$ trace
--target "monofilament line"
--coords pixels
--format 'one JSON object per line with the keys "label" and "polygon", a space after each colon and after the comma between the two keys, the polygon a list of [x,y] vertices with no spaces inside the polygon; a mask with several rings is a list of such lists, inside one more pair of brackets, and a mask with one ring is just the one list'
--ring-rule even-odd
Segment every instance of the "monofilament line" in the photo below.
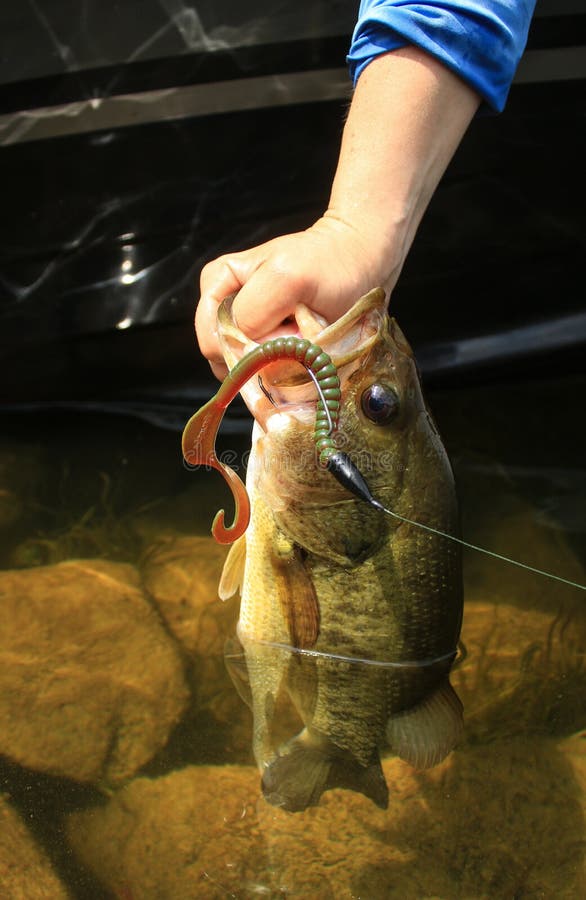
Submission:
{"label": "monofilament line", "polygon": [[316,375],[309,367],[306,371],[307,371],[313,382],[318,394],[323,407],[325,411],[328,422],[328,429],[330,436],[333,432],[334,428],[332,417],[320,384]]}
{"label": "monofilament line", "polygon": [[375,500],[372,505],[389,515],[405,523],[410,524],[455,542],[465,547],[479,552],[533,573],[556,581],[581,590],[586,591],[586,585],[581,584],[546,571],[537,568],[476,545],[432,527],[408,518],[390,510],[383,506],[380,502]]}

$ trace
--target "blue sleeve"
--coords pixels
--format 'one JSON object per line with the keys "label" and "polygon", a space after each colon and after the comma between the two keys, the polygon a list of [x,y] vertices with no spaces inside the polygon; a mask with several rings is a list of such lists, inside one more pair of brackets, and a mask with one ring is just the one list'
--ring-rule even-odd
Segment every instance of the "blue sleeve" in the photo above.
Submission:
{"label": "blue sleeve", "polygon": [[437,0],[433,2],[414,3],[407,0],[361,0],[358,20],[353,36],[348,58],[351,76],[355,85],[363,69],[377,56],[410,44],[416,45],[438,59],[461,77],[479,93],[490,107],[499,112],[504,108],[510,86],[526,43],[528,31],[536,0]]}

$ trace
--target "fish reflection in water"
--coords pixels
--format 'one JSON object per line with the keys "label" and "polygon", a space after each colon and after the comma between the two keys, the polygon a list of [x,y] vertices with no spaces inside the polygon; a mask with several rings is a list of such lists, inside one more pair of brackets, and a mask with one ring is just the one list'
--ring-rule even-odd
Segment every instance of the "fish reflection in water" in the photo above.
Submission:
{"label": "fish reflection in water", "polygon": [[[274,759],[298,745],[309,748],[302,756],[302,763],[308,767],[307,777],[312,780],[311,761],[315,755],[316,779],[326,778],[315,783],[320,792],[336,787],[356,789],[356,766],[351,756],[328,739],[318,740],[319,730],[314,724],[315,705],[302,699],[314,697],[319,690],[319,680],[331,680],[341,694],[348,694],[359,679],[363,690],[368,689],[376,696],[381,692],[381,684],[391,671],[398,678],[402,670],[424,669],[444,671],[446,663],[452,663],[452,670],[463,662],[466,656],[465,646],[460,643],[456,660],[453,651],[442,658],[417,661],[383,661],[331,655],[284,645],[262,643],[246,639],[244,645],[236,634],[226,640],[224,655],[226,666],[240,697],[254,713],[249,667],[254,672],[256,667],[262,671],[269,666],[282,673],[283,679],[277,697],[267,694],[260,724],[255,722],[254,730],[264,745],[270,745]],[[418,767],[423,768],[436,764],[437,738],[432,731],[428,735],[422,724],[411,738],[420,745]],[[360,774],[362,784],[373,793],[360,789],[382,808],[387,806],[387,786],[382,786],[375,766],[372,785],[368,780],[368,771]],[[281,788],[278,780],[273,786],[270,779],[276,767],[272,764],[263,778],[263,790],[273,804],[295,811],[287,797],[279,795]],[[442,759],[452,748],[452,733],[441,751]],[[345,715],[346,728],[353,718],[351,708]],[[324,756],[328,762],[327,770],[323,763]],[[304,729],[304,733],[298,737],[298,732]]]}
{"label": "fish reflection in water", "polygon": [[[462,706],[449,681],[462,622],[462,585],[460,547],[440,535],[385,516],[348,494],[317,461],[314,444],[315,392],[313,385],[295,362],[277,362],[241,390],[256,422],[246,484],[252,503],[249,529],[231,548],[219,587],[224,599],[241,590],[241,606],[238,635],[246,662],[245,671],[239,649],[228,651],[234,679],[253,709],[253,747],[267,801],[294,812],[317,804],[324,791],[337,786],[360,791],[383,809],[389,802],[379,754],[387,749],[419,768],[434,765],[450,752],[462,732]],[[342,390],[339,431],[347,456],[359,455],[373,494],[388,508],[451,535],[458,532],[457,511],[452,472],[440,438],[423,398],[413,353],[396,323],[387,316],[383,291],[375,290],[357,302],[344,317],[328,327],[302,306],[295,313],[300,334],[320,345],[331,357],[340,375]],[[220,306],[218,321],[224,355],[230,369],[254,346],[232,322],[229,303]],[[296,711],[300,732],[279,742],[278,714],[284,703]]]}

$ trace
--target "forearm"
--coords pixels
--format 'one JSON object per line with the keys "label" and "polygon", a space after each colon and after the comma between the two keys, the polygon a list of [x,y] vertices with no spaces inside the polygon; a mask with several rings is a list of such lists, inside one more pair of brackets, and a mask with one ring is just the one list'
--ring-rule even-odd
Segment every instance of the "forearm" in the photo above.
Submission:
{"label": "forearm", "polygon": [[[195,320],[200,346],[218,376],[224,373],[215,327],[217,305],[227,294],[238,292],[232,311],[244,333],[257,340],[283,333],[283,323],[302,302],[330,323],[340,316],[363,294],[378,284],[391,293],[430,197],[480,102],[475,92],[443,65],[415,47],[399,49],[373,60],[360,76],[346,124],[329,206],[324,215],[304,232],[280,237],[247,251],[222,256],[204,268],[201,278],[202,296]],[[295,324],[288,323],[287,329],[295,331]]]}
{"label": "forearm", "polygon": [[456,75],[432,57],[415,47],[405,47],[374,59],[363,72],[358,82],[345,127],[339,161],[326,218],[354,228],[368,258],[379,262],[383,269],[372,274],[389,291],[394,286],[423,214],[434,191],[480,103],[480,96]]}

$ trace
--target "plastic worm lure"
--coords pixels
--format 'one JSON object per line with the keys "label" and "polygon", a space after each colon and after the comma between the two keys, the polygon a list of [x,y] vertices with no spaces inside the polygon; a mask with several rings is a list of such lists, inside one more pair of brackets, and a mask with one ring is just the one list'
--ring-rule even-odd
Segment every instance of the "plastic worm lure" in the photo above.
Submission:
{"label": "plastic worm lure", "polygon": [[318,346],[305,339],[294,337],[283,337],[264,342],[241,359],[228,374],[218,391],[187,423],[182,438],[182,451],[186,463],[191,466],[209,465],[221,472],[231,489],[235,504],[235,515],[233,524],[226,527],[224,511],[220,510],[215,516],[212,527],[212,534],[219,543],[231,543],[241,536],[247,528],[250,517],[250,504],[245,486],[235,471],[218,459],[215,450],[216,436],[226,409],[246,382],[269,363],[284,359],[297,361],[306,368],[316,387],[319,397],[317,406],[314,439],[320,465],[331,471],[337,479],[356,494],[356,479],[364,483],[361,475],[346,455],[335,448],[334,437],[338,426],[341,394],[340,383],[336,368],[328,354]]}
{"label": "plastic worm lure", "polygon": [[337,371],[330,357],[319,346],[301,338],[287,337],[266,341],[248,354],[231,370],[214,397],[189,419],[183,433],[182,448],[185,461],[189,466],[208,465],[220,471],[231,488],[235,503],[235,516],[233,524],[227,528],[224,523],[224,511],[220,510],[213,519],[212,532],[218,543],[230,543],[238,539],[246,530],[250,517],[250,503],[245,486],[235,471],[218,460],[215,451],[215,441],[225,410],[244,384],[267,364],[279,359],[296,360],[306,368],[316,387],[319,397],[317,406],[314,438],[319,461],[346,489],[377,510],[398,520],[436,534],[471,549],[537,574],[585,591],[585,585],[539,569],[470,543],[440,530],[401,515],[387,508],[373,496],[365,478],[347,455],[335,447],[334,439],[339,421],[341,393]]}

